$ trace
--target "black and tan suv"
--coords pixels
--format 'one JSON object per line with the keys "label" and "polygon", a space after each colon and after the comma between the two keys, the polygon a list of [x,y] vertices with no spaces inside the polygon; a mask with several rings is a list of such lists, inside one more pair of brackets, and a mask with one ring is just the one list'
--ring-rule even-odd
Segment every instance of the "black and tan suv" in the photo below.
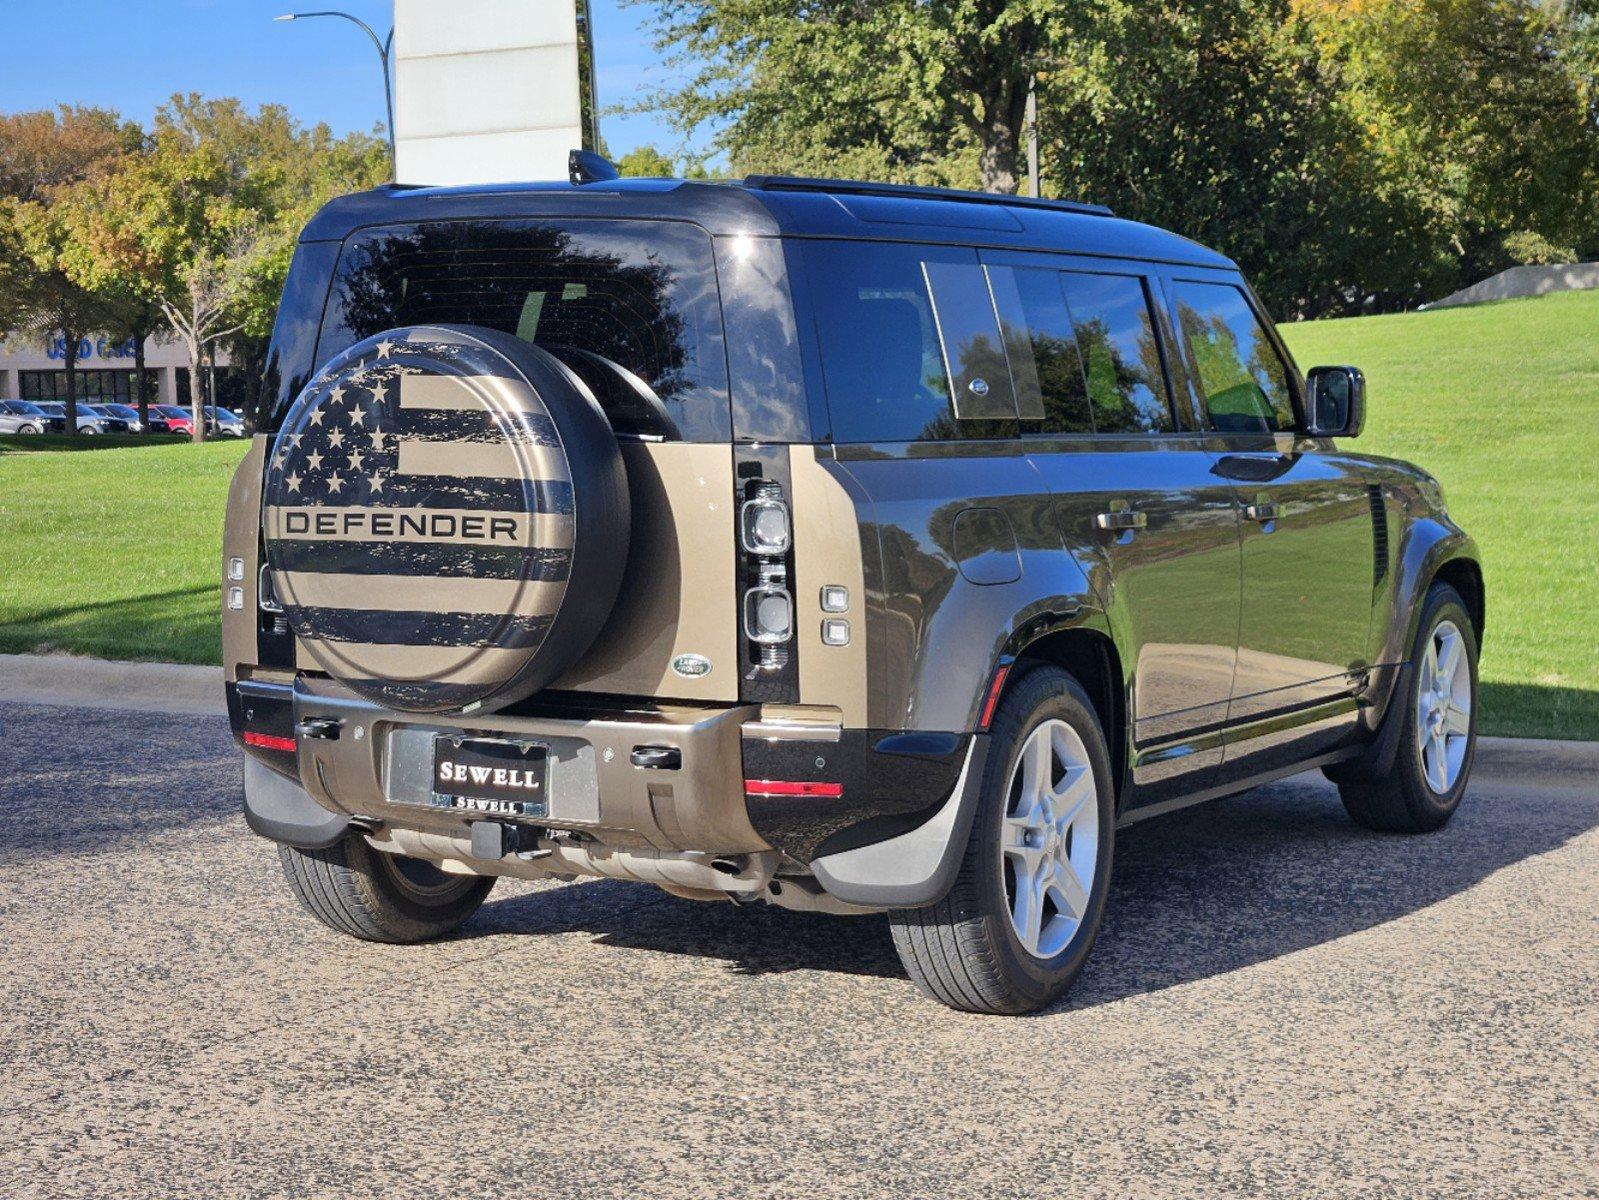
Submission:
{"label": "black and tan suv", "polygon": [[1469,777],[1484,596],[1477,554],[1424,471],[1342,448],[1362,427],[1365,383],[1349,366],[1299,372],[1235,264],[1202,246],[1087,205],[820,180],[750,177],[737,185],[619,180],[465,189],[385,188],[332,202],[303,231],[284,293],[265,380],[271,417],[232,484],[226,533],[223,631],[230,717],[245,750],[245,813],[253,830],[278,842],[289,884],[312,915],[356,937],[407,943],[446,934],[476,910],[497,877],[604,876],[653,883],[678,896],[842,914],[887,914],[909,975],[932,996],[961,1009],[1018,1013],[1058,998],[1084,964],[1104,910],[1118,826],[1315,767],[1335,780],[1353,819],[1376,830],[1429,831],[1449,820]]}

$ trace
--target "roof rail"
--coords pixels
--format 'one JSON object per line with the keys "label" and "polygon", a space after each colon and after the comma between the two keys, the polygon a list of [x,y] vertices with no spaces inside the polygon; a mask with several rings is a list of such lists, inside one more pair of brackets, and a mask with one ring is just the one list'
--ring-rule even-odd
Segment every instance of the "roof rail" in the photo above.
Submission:
{"label": "roof rail", "polygon": [[1112,210],[1106,206],[1082,202],[922,186],[808,177],[754,174],[746,176],[742,185],[757,190],[799,191],[892,197],[1038,208],[1099,216],[1114,216]]}

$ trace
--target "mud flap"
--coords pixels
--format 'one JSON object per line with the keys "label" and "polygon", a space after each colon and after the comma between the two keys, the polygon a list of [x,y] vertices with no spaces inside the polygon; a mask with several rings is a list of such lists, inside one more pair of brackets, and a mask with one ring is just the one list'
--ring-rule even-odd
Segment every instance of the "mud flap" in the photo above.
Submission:
{"label": "mud flap", "polygon": [[928,821],[912,830],[886,840],[816,859],[810,864],[819,882],[829,894],[848,903],[875,908],[919,908],[938,902],[953,885],[967,847],[989,747],[988,736],[973,736],[967,759],[950,797]]}
{"label": "mud flap", "polygon": [[246,757],[244,768],[244,816],[249,829],[262,837],[302,849],[322,849],[332,846],[345,836],[351,826],[347,817],[324,809],[303,788],[252,758]]}

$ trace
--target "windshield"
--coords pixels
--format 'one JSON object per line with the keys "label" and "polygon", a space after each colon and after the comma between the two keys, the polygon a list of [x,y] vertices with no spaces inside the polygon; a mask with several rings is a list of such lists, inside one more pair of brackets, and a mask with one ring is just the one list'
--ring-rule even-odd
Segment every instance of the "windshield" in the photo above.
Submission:
{"label": "windshield", "polygon": [[396,326],[433,323],[481,325],[538,345],[563,361],[594,393],[617,432],[672,440],[727,441],[730,435],[725,356],[716,275],[708,236],[698,228],[677,222],[581,220],[554,222],[520,220],[443,222],[363,231],[345,241],[318,342],[317,358],[323,362],[360,340]]}

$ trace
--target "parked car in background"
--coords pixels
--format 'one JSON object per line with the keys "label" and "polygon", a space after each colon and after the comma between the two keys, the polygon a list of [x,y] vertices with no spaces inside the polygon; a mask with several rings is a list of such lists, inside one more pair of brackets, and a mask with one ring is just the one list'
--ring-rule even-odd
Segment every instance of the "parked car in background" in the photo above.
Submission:
{"label": "parked car in background", "polygon": [[188,410],[174,405],[151,405],[149,409],[149,432],[159,433],[193,435],[193,423],[192,416]]}
{"label": "parked car in background", "polygon": [[207,420],[207,433],[225,437],[234,437],[241,438],[245,436],[245,425],[242,417],[228,409],[209,406],[205,408]]}
{"label": "parked car in background", "polygon": [[140,433],[144,431],[144,424],[139,415],[138,409],[131,405],[112,402],[93,405],[94,409],[106,418],[109,432]]}
{"label": "parked car in background", "polygon": [[49,428],[49,416],[36,405],[28,401],[16,400],[0,400],[0,433],[11,434],[41,434]]}
{"label": "parked car in background", "polygon": [[79,407],[80,414],[86,412],[96,418],[102,427],[102,432],[122,434],[136,432],[132,425],[138,424],[136,411],[132,423],[125,417],[112,411],[109,405],[98,403],[88,403],[80,402]]}
{"label": "parked car in background", "polygon": [[[77,406],[76,423],[77,430],[80,434],[97,435],[107,432],[102,418],[94,413],[87,402],[79,402]],[[45,413],[50,421],[48,432],[62,433],[66,432],[66,405],[62,402],[41,402],[36,406]]]}

